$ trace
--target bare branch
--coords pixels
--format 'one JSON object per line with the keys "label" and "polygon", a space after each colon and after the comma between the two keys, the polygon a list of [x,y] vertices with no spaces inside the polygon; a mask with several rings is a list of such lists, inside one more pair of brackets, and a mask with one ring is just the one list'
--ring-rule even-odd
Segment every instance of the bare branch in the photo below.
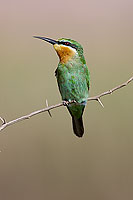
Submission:
{"label": "bare branch", "polygon": [[89,101],[93,100],[97,100],[98,102],[98,98],[100,98],[106,95],[112,94],[113,92],[128,85],[132,80],[133,82],[133,78],[132,76],[129,80],[122,84],[117,86],[114,88],[100,94],[96,96],[88,98],[87,100]]}
{"label": "bare branch", "polygon": [[[74,101],[70,102],[66,102],[68,103],[64,104],[64,102],[54,105],[48,107],[48,102],[46,99],[46,108],[41,109],[33,112],[24,116],[22,116],[16,119],[12,120],[8,122],[6,122],[6,120],[4,118],[0,117],[1,122],[2,120],[2,125],[0,127],[0,131],[1,131],[7,127],[14,124],[24,120],[29,119],[34,116],[47,111],[51,117],[50,109],[51,110],[65,105],[67,104],[71,104],[76,102]],[[102,93],[96,96],[88,98],[87,101],[90,101],[95,100],[99,102],[102,107],[104,107],[104,106],[100,99],[101,97],[111,94],[115,91],[126,86],[132,81],[133,81],[133,77],[132,76],[129,80],[122,84],[112,89]]]}

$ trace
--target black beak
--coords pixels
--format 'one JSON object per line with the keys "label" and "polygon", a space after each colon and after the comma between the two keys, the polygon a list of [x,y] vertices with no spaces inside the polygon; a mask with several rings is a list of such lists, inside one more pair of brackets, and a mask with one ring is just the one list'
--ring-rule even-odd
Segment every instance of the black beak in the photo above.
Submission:
{"label": "black beak", "polygon": [[58,41],[48,38],[37,36],[33,36],[33,37],[38,39],[45,40],[45,41],[50,43],[54,45],[54,44],[58,44]]}

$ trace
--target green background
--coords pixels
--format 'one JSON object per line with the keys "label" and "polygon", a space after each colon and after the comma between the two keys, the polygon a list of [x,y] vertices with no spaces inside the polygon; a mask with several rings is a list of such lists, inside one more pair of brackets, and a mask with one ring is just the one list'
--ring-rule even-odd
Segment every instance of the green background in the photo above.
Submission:
{"label": "green background", "polygon": [[[59,108],[52,111],[52,120],[46,112],[28,120],[11,126],[1,132],[0,137],[0,200],[41,200],[45,199],[64,200],[89,200],[133,200],[133,103],[133,83],[111,95],[102,98],[105,107],[104,109],[96,102],[92,101],[87,104],[84,116],[85,134],[83,138],[79,139],[73,134],[71,124],[71,119],[65,107]],[[18,0],[6,1],[2,0],[0,3],[0,116],[5,117],[7,121],[45,107],[45,102],[47,98],[50,106],[61,101],[54,73],[58,63],[58,58],[52,46],[47,43],[33,38],[32,35],[37,35],[49,37],[56,39],[62,37],[71,38],[76,40],[84,46],[84,53],[91,76],[91,83],[90,96],[98,94],[114,87],[122,83],[132,76],[133,68],[133,1],[127,0],[114,0],[110,1],[106,0],[85,0],[79,1],[73,0],[39,1],[27,0],[20,1]]]}

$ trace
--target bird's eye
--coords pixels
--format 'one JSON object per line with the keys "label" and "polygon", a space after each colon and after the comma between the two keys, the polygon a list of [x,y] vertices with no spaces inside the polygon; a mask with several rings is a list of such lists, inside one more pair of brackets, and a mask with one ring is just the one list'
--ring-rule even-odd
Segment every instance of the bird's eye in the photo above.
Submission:
{"label": "bird's eye", "polygon": [[61,44],[72,47],[73,48],[77,49],[77,46],[74,44],[69,43],[71,42],[59,41],[58,40],[58,44]]}
{"label": "bird's eye", "polygon": [[70,45],[70,43],[68,42],[63,43],[66,45]]}

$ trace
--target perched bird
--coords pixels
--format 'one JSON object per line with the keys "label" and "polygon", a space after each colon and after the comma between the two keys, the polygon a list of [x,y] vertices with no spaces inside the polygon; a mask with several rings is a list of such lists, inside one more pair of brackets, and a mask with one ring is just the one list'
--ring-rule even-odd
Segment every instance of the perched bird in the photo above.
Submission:
{"label": "perched bird", "polygon": [[69,111],[72,117],[73,129],[73,130],[77,137],[82,137],[84,132],[83,122],[82,117],[83,113],[87,100],[89,92],[90,80],[89,72],[83,53],[83,49],[81,45],[77,42],[71,39],[67,39],[63,38],[56,40],[44,37],[34,36],[34,37],[45,41],[51,43],[56,51],[58,56],[59,56],[59,63],[57,68],[55,72],[60,93],[64,102],[74,102],[72,101],[76,102],[71,104],[66,104]]}

